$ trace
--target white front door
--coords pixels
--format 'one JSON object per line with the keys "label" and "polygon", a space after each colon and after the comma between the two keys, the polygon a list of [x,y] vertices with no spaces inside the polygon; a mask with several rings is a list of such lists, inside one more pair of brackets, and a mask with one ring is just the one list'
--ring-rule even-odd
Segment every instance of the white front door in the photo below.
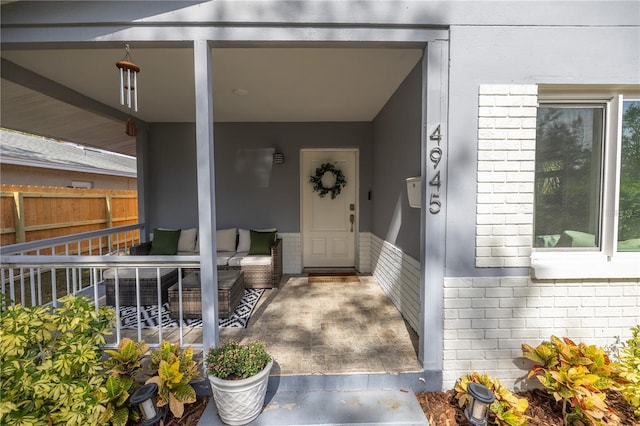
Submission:
{"label": "white front door", "polygon": [[[357,199],[358,175],[357,165],[358,151],[354,149],[342,150],[301,150],[301,178],[303,267],[355,267],[355,237],[357,233],[358,213]],[[322,197],[314,189],[314,185],[310,182],[310,178],[316,175],[316,169],[327,163],[331,164],[345,176],[346,184],[335,198],[331,198],[331,191]],[[332,188],[335,184],[335,173],[329,172],[324,174],[322,181],[325,188]]]}

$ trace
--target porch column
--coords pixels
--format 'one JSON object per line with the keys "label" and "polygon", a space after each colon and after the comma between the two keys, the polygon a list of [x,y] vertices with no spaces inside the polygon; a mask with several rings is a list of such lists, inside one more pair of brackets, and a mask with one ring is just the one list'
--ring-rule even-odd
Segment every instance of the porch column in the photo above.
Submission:
{"label": "porch column", "polygon": [[199,217],[200,269],[202,296],[203,344],[205,353],[210,346],[215,346],[219,343],[218,314],[216,246],[214,235],[216,228],[214,150],[211,51],[207,40],[195,40],[194,45],[194,69],[196,120],[195,126],[196,134],[198,213]]}
{"label": "porch column", "polygon": [[448,56],[448,41],[437,41],[428,43],[422,61],[423,92],[422,111],[423,122],[422,133],[422,153],[421,168],[423,194],[421,214],[421,304],[419,357],[425,370],[443,371],[444,322],[443,318],[446,233],[447,179],[447,148],[448,134],[447,130]]}

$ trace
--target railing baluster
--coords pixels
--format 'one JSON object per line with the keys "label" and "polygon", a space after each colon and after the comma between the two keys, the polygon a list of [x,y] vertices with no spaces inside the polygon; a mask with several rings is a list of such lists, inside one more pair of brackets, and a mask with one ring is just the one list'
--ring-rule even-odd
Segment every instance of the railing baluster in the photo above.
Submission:
{"label": "railing baluster", "polygon": [[137,321],[138,337],[138,341],[142,341],[142,336],[141,313],[141,309],[140,286],[139,267],[135,267],[135,275],[136,295],[136,299]]}
{"label": "railing baluster", "polygon": [[157,282],[157,294],[158,316],[158,325],[159,323],[158,331],[159,329],[158,337],[159,343],[161,343],[163,334],[162,319],[162,303],[161,278],[161,274],[160,267],[156,268]]}
{"label": "railing baluster", "polygon": [[120,315],[120,304],[119,281],[119,272],[120,268],[116,267],[114,272],[115,278],[114,282],[115,288],[115,302],[116,324],[116,341],[120,343],[121,337],[121,327],[122,327]]}
{"label": "railing baluster", "polygon": [[[66,281],[67,291],[67,295],[72,294],[71,291],[72,291],[71,287],[70,278],[70,268],[65,268]],[[65,253],[68,257],[69,253],[69,247],[68,243],[66,244],[65,245]],[[75,291],[72,293],[75,294]]]}
{"label": "railing baluster", "polygon": [[58,307],[57,292],[57,283],[56,270],[55,268],[51,268],[51,282],[52,298],[52,302],[53,306],[57,308]]}
{"label": "railing baluster", "polygon": [[178,288],[179,310],[179,315],[178,319],[179,323],[179,334],[180,344],[181,348],[184,344],[183,319],[183,299],[182,276],[182,268],[178,268]]}
{"label": "railing baluster", "polygon": [[[41,268],[37,268],[37,275],[38,295],[38,305],[42,305],[43,304],[42,295],[42,277]],[[37,255],[40,255],[40,251],[38,248],[37,253]]]}
{"label": "railing baluster", "polygon": [[29,278],[30,282],[31,292],[32,306],[36,306],[37,304],[37,297],[35,283],[35,272],[34,268],[30,268]]}
{"label": "railing baluster", "polygon": [[[98,286],[97,284],[93,286],[94,302],[96,314],[98,312],[99,294],[98,290]],[[93,270],[94,277],[96,284],[97,282],[97,268],[94,267]]]}
{"label": "railing baluster", "polygon": [[9,283],[10,299],[12,300],[12,304],[15,305],[15,294],[14,277],[14,273],[13,268],[9,268]]}

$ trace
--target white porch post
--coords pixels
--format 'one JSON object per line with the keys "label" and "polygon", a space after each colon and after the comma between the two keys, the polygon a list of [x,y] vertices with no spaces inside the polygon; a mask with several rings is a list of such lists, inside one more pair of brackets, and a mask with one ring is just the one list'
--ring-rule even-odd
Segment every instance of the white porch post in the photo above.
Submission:
{"label": "white porch post", "polygon": [[194,64],[196,123],[196,137],[199,233],[201,270],[203,337],[203,351],[207,351],[209,347],[217,345],[219,341],[218,314],[216,247],[214,234],[216,227],[215,204],[214,141],[213,116],[212,83],[211,50],[207,40],[195,40],[194,45]]}
{"label": "white porch post", "polygon": [[423,119],[422,140],[422,188],[421,243],[421,303],[419,356],[425,370],[443,370],[444,322],[443,317],[446,235],[447,178],[448,118],[447,114],[448,92],[448,41],[435,41],[428,43],[422,60],[423,94],[422,115]]}

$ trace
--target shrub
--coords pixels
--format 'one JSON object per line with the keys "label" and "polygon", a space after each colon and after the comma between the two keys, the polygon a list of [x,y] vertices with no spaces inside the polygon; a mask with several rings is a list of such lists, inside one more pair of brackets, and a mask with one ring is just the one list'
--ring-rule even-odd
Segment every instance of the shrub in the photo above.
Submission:
{"label": "shrub", "polygon": [[223,379],[243,379],[256,375],[266,367],[271,360],[271,356],[267,353],[266,348],[263,342],[252,342],[247,345],[244,345],[232,340],[224,343],[221,347],[209,349],[206,359],[207,365],[207,374]]}
{"label": "shrub", "polygon": [[523,426],[527,424],[528,417],[524,414],[528,407],[528,401],[523,398],[518,398],[497,379],[492,379],[489,375],[473,372],[460,378],[456,383],[454,389],[456,393],[455,397],[458,402],[460,408],[465,407],[470,401],[470,396],[467,390],[467,385],[472,382],[479,383],[485,386],[493,392],[495,397],[494,402],[490,405],[489,410],[496,415],[496,424],[503,426]]}
{"label": "shrub", "polygon": [[66,296],[60,300],[61,304],[59,308],[11,306],[4,297],[0,297],[0,318],[2,325],[0,329],[0,396],[0,424],[6,425],[23,424],[56,424],[79,425],[96,424],[105,408],[102,404],[105,378],[102,374],[101,348],[105,343],[105,336],[109,334],[114,316],[113,310],[105,307],[95,308],[86,297]]}
{"label": "shrub", "polygon": [[148,346],[144,341],[136,342],[128,338],[123,338],[119,344],[117,350],[105,350],[106,354],[110,356],[104,363],[106,372],[110,374],[105,383],[106,392],[105,411],[101,417],[101,421],[110,423],[115,426],[125,426],[129,420],[134,421],[140,420],[138,412],[130,407],[130,396],[140,387],[135,378],[142,367],[141,361],[144,355],[148,350]]}
{"label": "shrub", "polygon": [[151,352],[151,356],[150,369],[157,374],[151,378],[145,383],[154,383],[158,385],[157,405],[160,407],[168,405],[171,412],[176,418],[181,418],[184,412],[184,404],[196,402],[196,391],[189,383],[199,376],[198,370],[195,361],[193,361],[193,351],[191,347],[187,347],[182,352],[178,344],[172,345],[168,341],[163,341],[158,349]]}
{"label": "shrub", "polygon": [[606,414],[612,415],[606,401],[606,391],[611,390],[616,390],[624,380],[619,377],[616,364],[612,363],[603,349],[593,345],[589,346],[583,343],[577,345],[568,338],[561,339],[552,335],[550,341],[545,341],[535,348],[526,344],[522,345],[523,355],[536,363],[527,376],[529,378],[536,376],[540,383],[552,394],[556,401],[562,401],[563,407],[563,417],[566,425],[580,422],[591,425],[606,425]]}
{"label": "shrub", "polygon": [[634,413],[636,417],[640,418],[640,325],[631,328],[632,334],[632,338],[613,348],[615,357],[619,363],[619,371],[620,377],[628,381],[621,386],[621,393],[626,402],[634,409]]}

